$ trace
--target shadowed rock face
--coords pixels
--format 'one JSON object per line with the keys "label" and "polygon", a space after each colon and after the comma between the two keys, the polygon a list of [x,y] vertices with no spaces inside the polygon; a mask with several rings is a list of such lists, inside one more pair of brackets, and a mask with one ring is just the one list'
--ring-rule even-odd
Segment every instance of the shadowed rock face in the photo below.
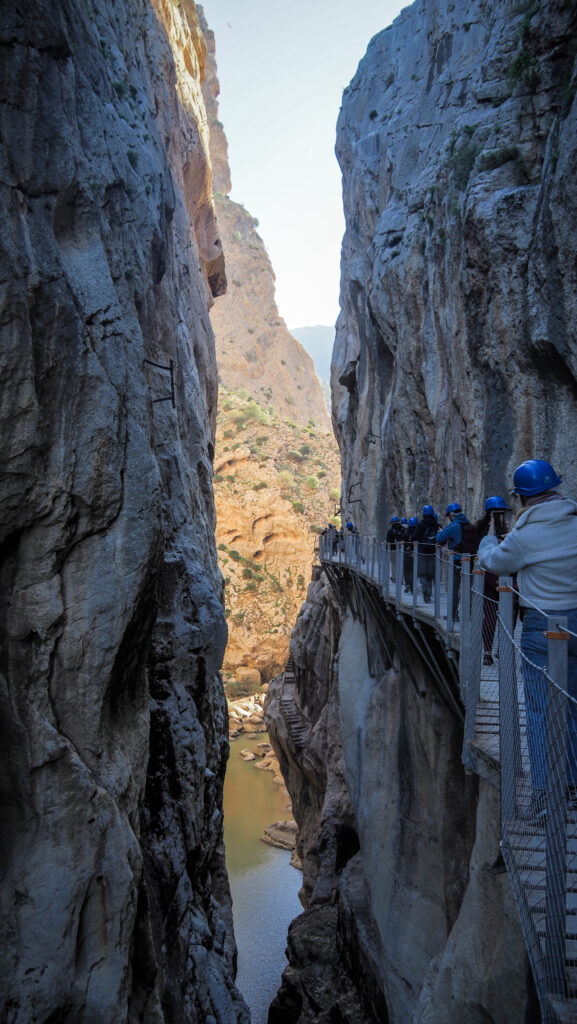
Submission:
{"label": "shadowed rock face", "polygon": [[574,101],[576,13],[573,5],[557,0],[547,4],[483,3],[447,5],[418,1],[405,10],[390,29],[374,37],[345,96],[338,124],[337,153],[343,173],[346,226],[342,260],[341,313],[333,362],[333,413],[343,455],[347,489],[361,479],[357,519],[382,531],[388,517],[401,507],[408,515],[428,500],[439,503],[457,498],[476,518],[485,495],[506,492],[514,467],[526,457],[549,458],[561,470],[569,492],[577,492],[577,467],[572,440],[576,426],[577,393],[575,239],[577,107]]}
{"label": "shadowed rock face", "polygon": [[[465,773],[461,763],[462,724],[393,615],[378,610],[367,595],[368,617],[360,620],[338,605],[323,575],[311,588],[290,642],[296,677],[293,688],[280,678],[271,683],[265,705],[267,728],[288,788],[299,829],[297,850],[303,861],[303,914],[291,924],[288,941],[289,966],[271,1012],[271,1024],[339,1019],[338,1014],[356,1024],[372,1021],[478,1021],[482,1012],[501,1024],[523,1019],[531,1004],[523,939],[507,876],[492,869],[499,856],[498,793],[491,785]],[[437,660],[451,677],[442,648],[430,637]]]}
{"label": "shadowed rock face", "polygon": [[226,706],[218,673],[227,637],[215,548],[211,480],[217,379],[208,306],[223,284],[223,260],[215,226],[201,81],[206,51],[193,3],[76,3],[69,0],[4,7],[1,18],[0,199],[2,287],[0,507],[0,750],[2,1015],[14,1022],[233,1021],[249,1019],[231,979],[234,952],[222,842],[221,786],[228,749]]}
{"label": "shadowed rock face", "polygon": [[[343,173],[346,232],[342,254],[341,309],[332,369],[333,418],[340,444],[345,496],[360,531],[383,538],[390,515],[458,499],[475,518],[488,494],[506,492],[513,468],[527,456],[551,458],[571,495],[577,493],[577,466],[572,443],[577,424],[576,383],[575,227],[577,118],[576,93],[577,12],[573,4],[453,3],[417,1],[373,41],[342,101],[336,149]],[[517,913],[507,876],[499,872],[499,793],[487,781],[465,775],[461,762],[462,724],[396,619],[367,600],[364,619],[343,605],[337,612],[321,581],[312,589],[290,643],[297,675],[289,702],[275,683],[269,697],[270,734],[291,794],[299,830],[307,910],[290,928],[289,963],[274,1009],[274,1022],[343,1019],[437,1024],[489,1020],[503,1024],[539,1017]],[[334,939],[316,960],[311,945],[319,923]],[[429,640],[450,687],[452,668],[432,635]],[[358,988],[357,1017],[345,1014],[350,983]],[[307,722],[306,742],[291,735],[290,720]]]}

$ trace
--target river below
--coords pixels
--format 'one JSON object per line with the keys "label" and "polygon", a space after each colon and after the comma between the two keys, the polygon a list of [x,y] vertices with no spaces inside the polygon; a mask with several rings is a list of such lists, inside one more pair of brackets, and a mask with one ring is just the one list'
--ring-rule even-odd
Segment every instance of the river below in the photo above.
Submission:
{"label": "river below", "polygon": [[288,927],[292,919],[303,911],[297,894],[301,884],[301,873],[290,866],[290,852],[262,842],[260,838],[265,828],[275,821],[292,817],[285,792],[273,783],[273,773],[257,769],[254,762],[245,762],[240,756],[240,750],[247,749],[254,751],[257,743],[268,739],[264,733],[256,737],[243,735],[230,742],[231,751],[224,786],[224,832],[227,865],[232,895],[235,934],[238,950],[238,970],[236,983],[250,1007],[253,1024],[267,1024],[268,1009],[280,985],[282,973],[287,964],[285,950]]}

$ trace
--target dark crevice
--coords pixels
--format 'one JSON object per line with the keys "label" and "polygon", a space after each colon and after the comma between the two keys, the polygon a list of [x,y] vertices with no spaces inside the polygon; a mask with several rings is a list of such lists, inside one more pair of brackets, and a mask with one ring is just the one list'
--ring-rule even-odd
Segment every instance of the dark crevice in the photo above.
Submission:
{"label": "dark crevice", "polygon": [[345,824],[339,824],[336,829],[336,846],[335,869],[336,874],[340,873],[346,865],[360,850],[360,843],[358,835],[355,829]]}

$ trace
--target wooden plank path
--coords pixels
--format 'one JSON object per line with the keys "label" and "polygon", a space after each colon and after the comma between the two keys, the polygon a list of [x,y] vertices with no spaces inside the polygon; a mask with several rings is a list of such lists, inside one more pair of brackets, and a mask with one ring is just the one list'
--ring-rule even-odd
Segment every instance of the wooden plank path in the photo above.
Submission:
{"label": "wooden plank path", "polygon": [[293,657],[289,655],[284,674],[283,684],[279,704],[281,713],[286,725],[293,747],[297,752],[301,752],[306,746],[309,727],[296,698],[296,688],[295,669]]}

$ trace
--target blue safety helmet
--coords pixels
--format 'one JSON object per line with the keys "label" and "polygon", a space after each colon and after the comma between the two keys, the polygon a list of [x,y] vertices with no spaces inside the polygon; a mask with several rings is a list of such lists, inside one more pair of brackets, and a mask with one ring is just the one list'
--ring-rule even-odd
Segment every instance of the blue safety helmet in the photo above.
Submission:
{"label": "blue safety helmet", "polygon": [[408,523],[409,526],[415,526],[419,523],[417,517],[413,516],[409,518]]}
{"label": "blue safety helmet", "polygon": [[505,503],[504,499],[499,496],[493,496],[486,499],[485,504],[485,511],[496,510],[505,510],[509,511],[510,509]]}
{"label": "blue safety helmet", "polygon": [[408,522],[406,517],[402,517],[401,520],[401,524],[402,524],[406,525],[407,523]]}
{"label": "blue safety helmet", "polygon": [[457,513],[463,510],[458,502],[452,502],[447,506],[446,511],[446,515],[448,516],[453,513]]}
{"label": "blue safety helmet", "polygon": [[397,516],[393,516],[391,519],[391,523],[398,523],[399,521],[399,517]]}
{"label": "blue safety helmet", "polygon": [[352,521],[348,521],[346,524],[346,526],[348,529],[352,529],[353,528],[353,524]]}
{"label": "blue safety helmet", "polygon": [[513,479],[514,487],[510,493],[528,496],[533,496],[553,488],[562,483],[562,478],[556,473],[551,464],[544,460],[534,459],[525,461],[515,471]]}
{"label": "blue safety helmet", "polygon": [[434,510],[432,505],[428,504],[423,507],[422,512],[423,515],[434,515]]}

